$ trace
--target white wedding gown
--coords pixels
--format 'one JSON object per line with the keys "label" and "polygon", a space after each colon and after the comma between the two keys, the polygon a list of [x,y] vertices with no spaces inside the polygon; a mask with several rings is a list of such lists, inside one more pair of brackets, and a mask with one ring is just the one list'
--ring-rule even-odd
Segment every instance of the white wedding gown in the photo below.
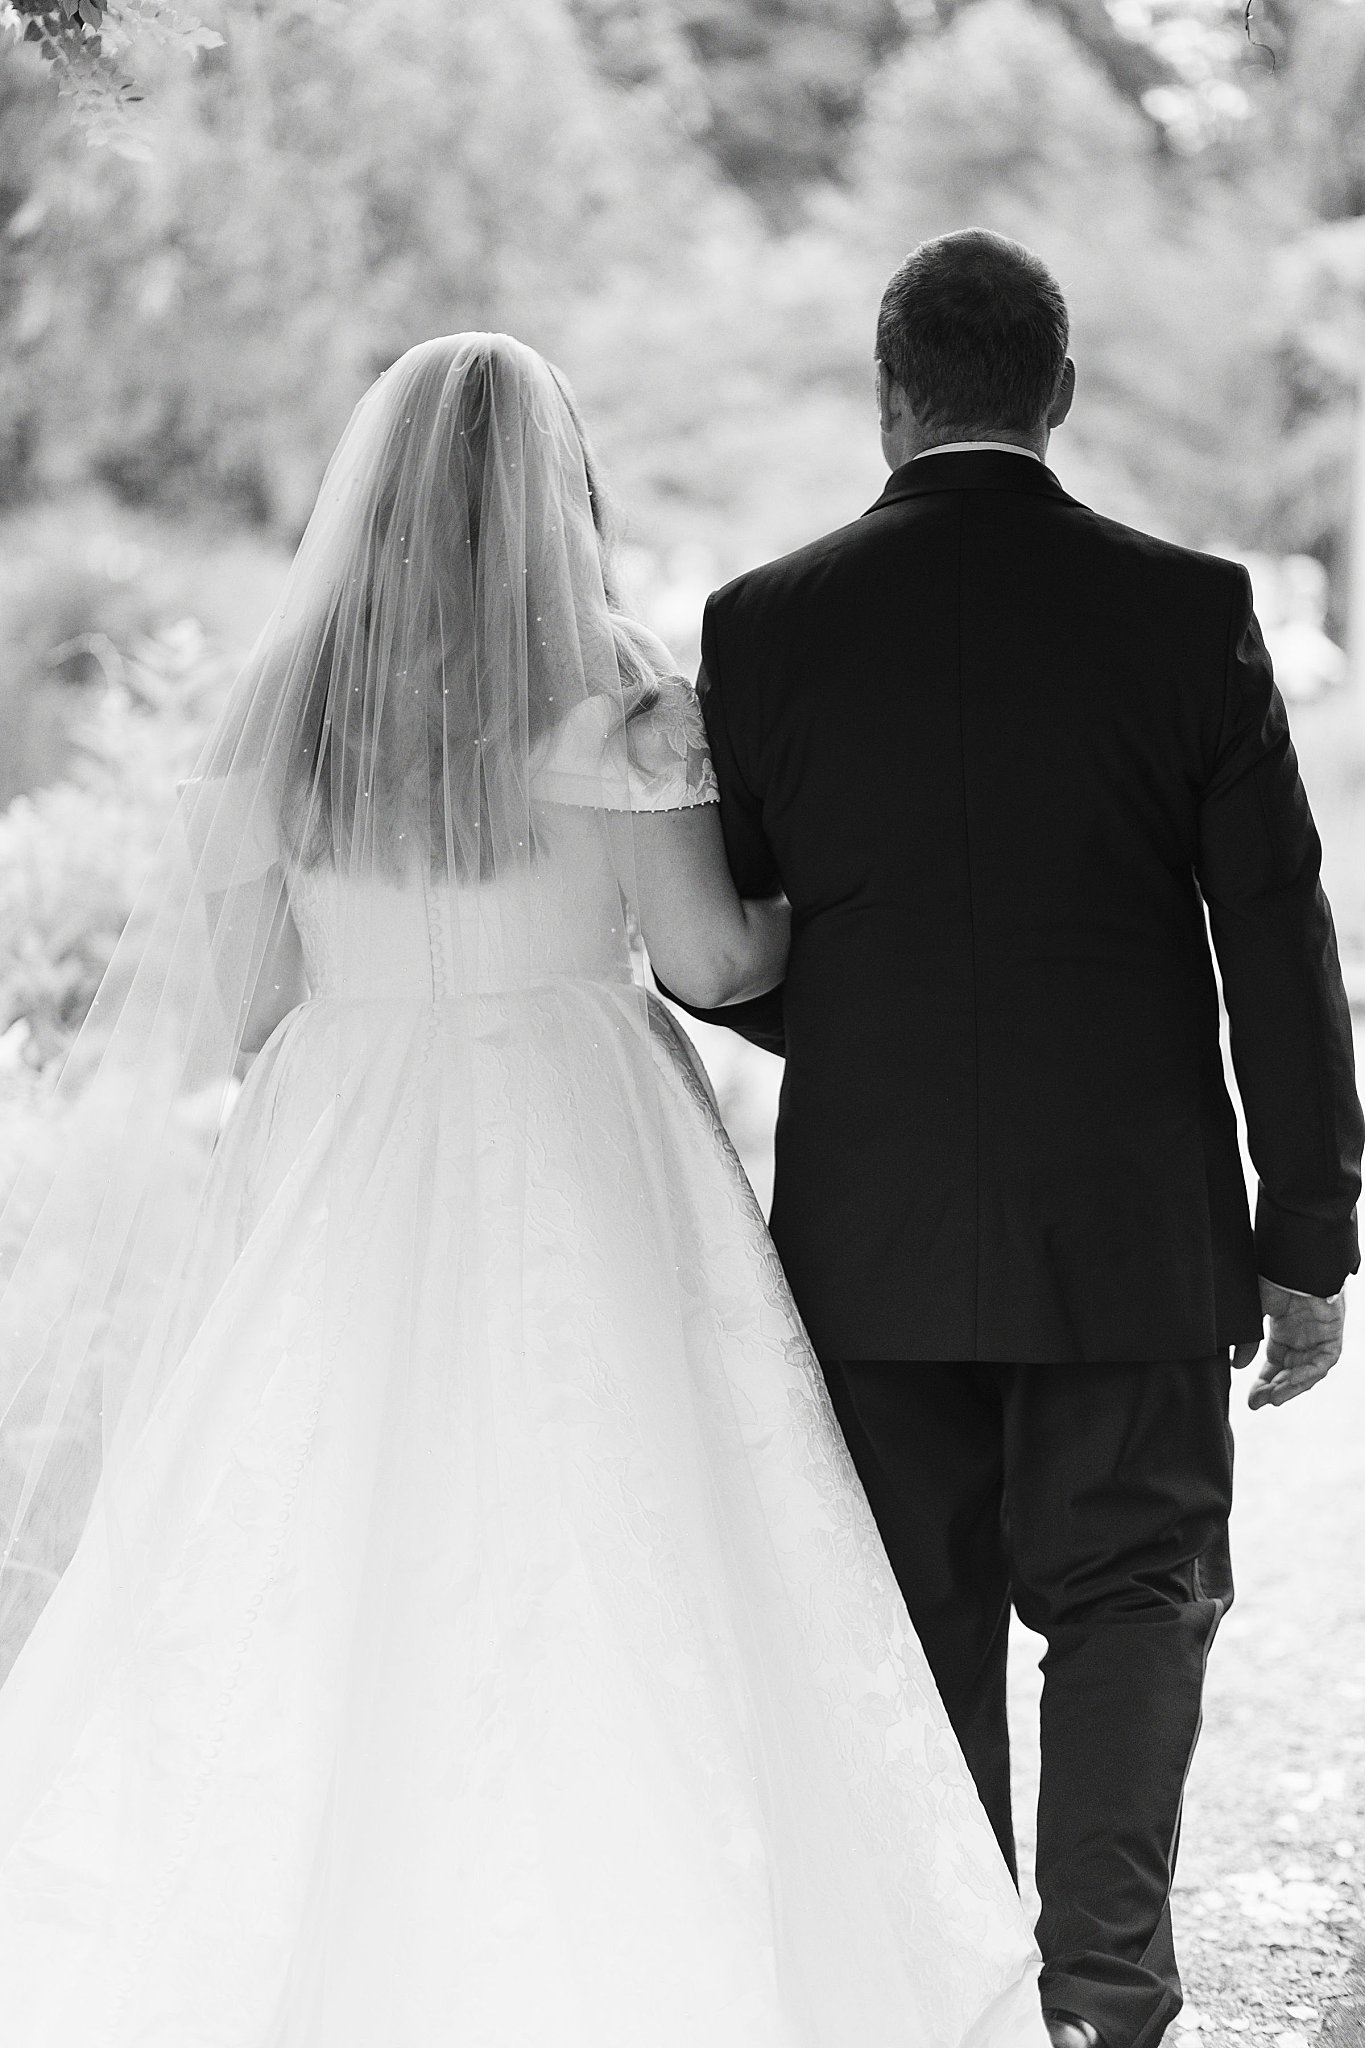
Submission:
{"label": "white wedding gown", "polygon": [[[689,1044],[663,1005],[631,982],[618,896],[566,888],[555,910],[559,972],[532,988],[516,986],[517,884],[378,886],[358,905],[325,869],[289,878],[311,992],[257,1057],[224,1133],[189,1270],[174,1276],[184,1355],[123,1465],[116,1529],[101,1504],[0,1697],[0,2037],[7,2048],[1045,2048],[1030,1934],[927,1672],[760,1215]],[[670,684],[636,740],[635,807],[703,803],[714,794],[693,698]],[[539,800],[570,812],[583,717],[542,768]]]}

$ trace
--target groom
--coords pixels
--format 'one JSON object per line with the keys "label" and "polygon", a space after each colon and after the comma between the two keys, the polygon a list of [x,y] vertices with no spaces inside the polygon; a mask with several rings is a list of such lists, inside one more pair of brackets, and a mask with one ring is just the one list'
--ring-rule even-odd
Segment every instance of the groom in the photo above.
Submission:
{"label": "groom", "polygon": [[[1043,458],[1074,393],[1065,302],[1045,266],[1019,245],[972,230],[920,245],[886,287],[876,331],[882,443],[892,476],[865,517],[713,595],[704,621],[702,690],[731,866],[743,894],[790,896],[795,930],[784,989],[712,1016],[785,1056],[771,1227],[909,1608],[1006,1859],[1014,1865],[1004,1684],[1009,1607],[1046,1640],[1037,1854],[1043,2006],[1058,2048],[1152,2048],[1181,2004],[1168,1901],[1208,1646],[1231,1599],[1229,1365],[1250,1363],[1270,1315],[1268,1358],[1251,1403],[1279,1405],[1323,1375],[1340,1352],[1343,1282],[1359,1263],[1355,1219],[1362,1137],[1348,1016],[1312,821],[1243,569],[1119,527],[1070,498]],[[1254,1231],[1223,1068],[1210,934],[1231,1022],[1231,1050],[1259,1187]]]}

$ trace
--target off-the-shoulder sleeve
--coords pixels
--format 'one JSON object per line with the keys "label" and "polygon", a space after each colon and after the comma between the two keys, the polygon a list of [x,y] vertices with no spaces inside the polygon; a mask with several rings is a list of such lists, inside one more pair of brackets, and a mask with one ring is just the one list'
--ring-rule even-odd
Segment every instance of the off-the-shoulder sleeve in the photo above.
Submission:
{"label": "off-the-shoulder sleeve", "polygon": [[251,776],[195,777],[179,785],[182,826],[198,886],[202,891],[224,893],[259,879],[283,858],[276,794],[263,778]]}
{"label": "off-the-shoulder sleeve", "polygon": [[698,698],[683,677],[660,680],[654,700],[621,725],[619,709],[607,698],[591,698],[576,708],[559,728],[534,779],[533,790],[539,801],[634,812],[679,810],[720,802]]}

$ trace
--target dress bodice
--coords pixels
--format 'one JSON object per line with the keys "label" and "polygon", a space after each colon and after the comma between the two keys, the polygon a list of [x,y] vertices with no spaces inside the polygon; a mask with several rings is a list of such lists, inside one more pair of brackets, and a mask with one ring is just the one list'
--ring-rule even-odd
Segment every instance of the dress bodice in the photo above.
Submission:
{"label": "dress bodice", "polygon": [[482,882],[420,872],[390,878],[342,879],[330,865],[286,867],[290,907],[301,938],[308,981],[314,999],[437,1001],[534,985],[560,977],[629,982],[633,971],[617,836],[615,856],[600,813],[678,810],[719,800],[697,698],[683,678],[667,678],[651,703],[622,728],[615,707],[605,697],[582,701],[532,755],[530,791],[534,850],[524,866]]}
{"label": "dress bodice", "polygon": [[331,868],[289,868],[290,907],[301,938],[307,981],[314,999],[438,1001],[536,984],[559,977],[630,981],[632,972],[626,918],[619,889],[604,868],[575,880],[551,862],[493,882],[463,882],[419,874],[391,881],[344,882]]}

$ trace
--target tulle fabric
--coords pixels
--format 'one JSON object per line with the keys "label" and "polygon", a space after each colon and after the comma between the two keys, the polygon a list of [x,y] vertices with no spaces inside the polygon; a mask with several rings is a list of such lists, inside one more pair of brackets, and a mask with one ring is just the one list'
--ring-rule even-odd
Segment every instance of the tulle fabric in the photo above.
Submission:
{"label": "tulle fabric", "polygon": [[[214,735],[68,1075],[72,1147],[19,1190],[25,1244],[4,1296],[5,1681],[0,1690],[0,1975],[14,2048],[640,2048],[1043,2048],[1032,1942],[905,1615],[767,1236],[684,1035],[642,983],[630,942],[631,814],[715,799],[695,699],[606,599],[579,434],[554,375],[506,338],[460,337],[411,352],[364,400],[334,461],[283,603]],[[279,1017],[235,1097],[235,1073],[276,993]],[[193,1140],[217,1100],[227,1112],[211,1151]]]}

